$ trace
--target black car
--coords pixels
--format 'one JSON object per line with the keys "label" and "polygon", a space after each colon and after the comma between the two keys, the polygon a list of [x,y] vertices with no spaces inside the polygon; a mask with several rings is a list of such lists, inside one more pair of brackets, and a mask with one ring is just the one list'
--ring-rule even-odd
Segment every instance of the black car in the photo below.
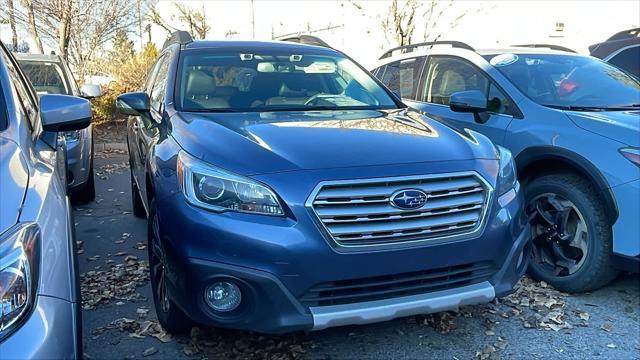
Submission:
{"label": "black car", "polygon": [[602,43],[591,45],[589,49],[591,56],[597,57],[614,65],[636,76],[640,77],[640,27],[628,30],[622,31],[615,34]]}

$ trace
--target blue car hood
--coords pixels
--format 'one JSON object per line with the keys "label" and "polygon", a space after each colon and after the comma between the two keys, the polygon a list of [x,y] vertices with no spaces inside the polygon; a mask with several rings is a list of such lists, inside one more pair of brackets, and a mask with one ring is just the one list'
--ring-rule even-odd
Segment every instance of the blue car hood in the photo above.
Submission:
{"label": "blue car hood", "polygon": [[185,151],[209,163],[239,174],[250,175],[287,171],[426,162],[496,158],[493,146],[487,138],[477,133],[459,133],[444,125],[411,110],[400,109],[389,111],[373,111],[369,110],[347,111],[271,112],[239,113],[176,113],[171,119],[171,134]]}
{"label": "blue car hood", "polygon": [[584,129],[623,143],[630,146],[640,147],[640,111],[617,111],[595,112],[585,112],[567,111],[565,112],[576,125]]}
{"label": "blue car hood", "polygon": [[17,223],[28,183],[28,170],[20,149],[17,144],[10,140],[0,137],[0,199],[2,203],[0,206],[0,234],[4,233],[6,230]]}

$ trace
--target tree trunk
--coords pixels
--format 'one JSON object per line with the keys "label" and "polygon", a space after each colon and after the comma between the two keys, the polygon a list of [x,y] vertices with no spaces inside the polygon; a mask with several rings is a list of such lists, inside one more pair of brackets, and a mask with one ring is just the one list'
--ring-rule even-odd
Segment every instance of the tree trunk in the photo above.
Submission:
{"label": "tree trunk", "polygon": [[44,52],[43,45],[40,37],[38,31],[35,20],[33,0],[23,0],[23,5],[27,12],[27,19],[29,30],[32,36],[36,46],[38,53],[43,54]]}
{"label": "tree trunk", "polygon": [[17,51],[18,44],[18,40],[16,26],[16,20],[13,0],[7,0],[8,12],[9,22],[12,35],[12,40],[13,51]]}
{"label": "tree trunk", "polygon": [[69,44],[70,17],[65,14],[61,20],[59,25],[58,32],[58,43],[59,55],[66,61],[68,61],[69,56],[68,52]]}

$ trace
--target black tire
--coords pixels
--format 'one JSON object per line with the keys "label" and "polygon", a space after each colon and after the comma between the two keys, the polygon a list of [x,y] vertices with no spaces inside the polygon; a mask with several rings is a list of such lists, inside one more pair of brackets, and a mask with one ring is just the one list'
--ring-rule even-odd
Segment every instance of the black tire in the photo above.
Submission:
{"label": "black tire", "polygon": [[[150,203],[148,226],[148,251],[152,292],[157,317],[160,323],[167,332],[174,334],[183,334],[188,333],[194,324],[192,320],[175,304],[171,298],[168,286],[166,286],[165,270],[167,266],[163,243],[162,244],[159,226],[160,222],[154,200]],[[159,291],[164,281],[164,291]],[[154,222],[156,230],[154,232]],[[164,298],[164,305],[162,302]]]}
{"label": "black tire", "polygon": [[140,192],[137,186],[133,176],[132,172],[130,172],[131,192],[133,212],[134,216],[141,218],[146,218],[147,216],[141,196]]}
{"label": "black tire", "polygon": [[88,203],[94,201],[96,196],[95,180],[94,175],[93,161],[92,159],[88,175],[87,181],[82,186],[73,192],[72,197],[74,200],[83,203]]}
{"label": "black tire", "polygon": [[545,235],[538,236],[532,222],[532,238],[534,238],[532,257],[527,272],[535,279],[547,282],[559,290],[566,292],[583,292],[597,289],[607,284],[616,277],[617,273],[613,265],[612,240],[612,230],[604,210],[605,206],[602,202],[594,185],[582,177],[571,174],[552,174],[533,179],[527,185],[525,191],[528,214],[536,213],[534,207],[538,204],[535,200],[552,194],[551,198],[570,202],[573,207],[581,217],[583,223],[582,228],[587,231],[584,237],[586,253],[582,262],[574,268],[572,273],[553,274],[547,262],[536,260],[535,251],[539,252],[542,247],[547,246],[554,241],[544,240]]}

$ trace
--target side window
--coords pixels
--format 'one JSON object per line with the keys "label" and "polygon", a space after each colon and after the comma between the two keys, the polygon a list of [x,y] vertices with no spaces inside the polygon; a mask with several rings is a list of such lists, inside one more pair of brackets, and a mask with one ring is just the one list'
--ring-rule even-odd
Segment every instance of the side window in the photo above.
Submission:
{"label": "side window", "polygon": [[0,87],[0,133],[8,127],[8,122],[7,113],[4,96],[4,94],[1,84]]}
{"label": "side window", "polygon": [[17,67],[8,55],[3,51],[0,52],[7,67],[9,77],[21,104],[16,104],[16,106],[21,107],[29,121],[32,129],[37,129],[38,114],[38,110],[33,97],[33,93],[23,81],[23,79]]}
{"label": "side window", "polygon": [[423,57],[412,58],[399,61],[386,65],[384,73],[382,73],[382,67],[381,67],[377,77],[391,90],[400,94],[401,97],[407,99],[415,100],[421,73],[425,61]]}
{"label": "side window", "polygon": [[142,90],[143,91],[150,95],[151,93],[152,88],[156,73],[157,73],[158,69],[163,62],[164,56],[160,56],[156,61],[150,69],[145,80],[144,87]]}
{"label": "side window", "polygon": [[636,46],[625,50],[621,52],[609,60],[609,63],[618,67],[635,75],[636,76],[640,76],[640,46]]}
{"label": "side window", "polygon": [[162,104],[164,100],[164,97],[166,90],[167,75],[168,73],[171,61],[170,62],[171,56],[166,54],[162,59],[157,65],[157,69],[151,90],[150,98],[150,102],[151,108],[159,112],[163,111],[162,110]]}
{"label": "side window", "polygon": [[512,104],[508,97],[495,85],[492,82],[489,87],[487,107],[490,112],[502,114],[513,115],[514,113]]}
{"label": "side window", "polygon": [[399,62],[395,62],[385,66],[385,70],[382,75],[381,80],[390,90],[394,92],[399,93],[400,89],[399,85],[400,71]]}
{"label": "side window", "polygon": [[402,98],[408,98],[406,99],[416,100],[417,90],[423,66],[425,60],[423,56],[419,58],[414,58],[401,61],[399,71],[399,87]]}
{"label": "side window", "polygon": [[512,115],[512,105],[507,96],[495,85],[478,69],[470,63],[462,59],[451,57],[432,57],[427,67],[427,74],[423,92],[420,100],[429,103],[445,105],[449,105],[450,96],[455,92],[475,90],[480,91],[487,96],[487,106],[490,112]]}

